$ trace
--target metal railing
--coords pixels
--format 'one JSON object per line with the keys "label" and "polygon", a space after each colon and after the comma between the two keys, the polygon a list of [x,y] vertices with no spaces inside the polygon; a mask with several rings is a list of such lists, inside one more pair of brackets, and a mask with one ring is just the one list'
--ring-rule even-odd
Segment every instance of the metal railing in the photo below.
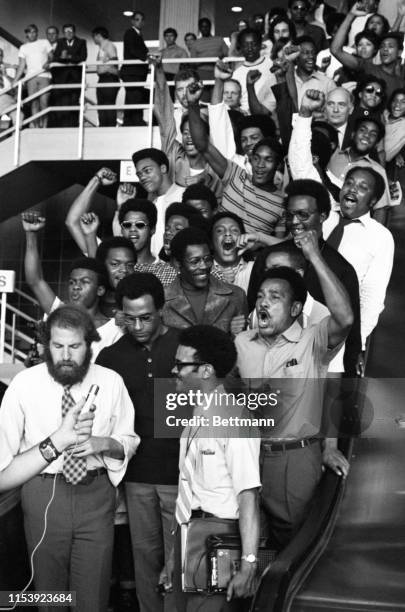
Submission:
{"label": "metal railing", "polygon": [[[77,159],[83,159],[83,148],[86,111],[93,110],[97,111],[114,110],[118,111],[133,110],[148,110],[147,135],[148,144],[152,147],[153,113],[155,78],[155,67],[153,63],[143,62],[139,60],[129,60],[121,61],[117,60],[106,63],[94,61],[77,64],[69,64],[51,63],[50,68],[73,66],[81,68],[81,77],[80,82],[73,84],[57,84],[49,85],[29,96],[23,98],[23,88],[26,82],[44,72],[49,72],[49,68],[39,71],[33,75],[20,79],[15,86],[11,86],[3,90],[0,95],[13,95],[16,88],[16,101],[2,111],[2,115],[16,114],[12,126],[0,133],[0,141],[6,137],[14,134],[13,162],[15,167],[19,166],[21,141],[20,135],[23,128],[40,118],[51,113],[72,112],[78,112],[79,119],[77,130]],[[91,89],[112,88],[128,88],[138,87],[149,88],[149,99],[147,104],[121,104],[107,105],[93,104],[86,96],[86,92]],[[86,76],[97,72],[97,66],[107,67],[113,65],[149,65],[149,78],[145,81],[141,81],[109,83],[88,83]],[[50,106],[28,117],[22,119],[22,107],[45,94],[56,91],[69,89],[79,90],[79,104],[72,106]],[[205,58],[183,58],[163,59],[162,64],[215,64],[219,58],[209,57]],[[227,63],[244,61],[239,57],[228,57],[221,60]],[[207,85],[213,84],[214,81],[202,81]],[[168,82],[169,86],[173,84],[172,80]]]}

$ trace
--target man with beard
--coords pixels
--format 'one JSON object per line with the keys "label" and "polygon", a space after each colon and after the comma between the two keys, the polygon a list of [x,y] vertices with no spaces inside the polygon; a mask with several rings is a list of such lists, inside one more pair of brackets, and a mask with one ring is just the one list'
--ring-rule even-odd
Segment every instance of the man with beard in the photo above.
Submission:
{"label": "man with beard", "polygon": [[[31,479],[22,487],[22,502],[28,551],[32,552],[42,537],[45,510],[50,501],[46,523],[46,536],[37,550],[34,559],[34,571],[35,589],[39,591],[76,591],[76,606],[82,612],[107,612],[114,526],[115,488],[123,477],[128,463],[140,441],[134,430],[134,409],[121,377],[110,370],[91,363],[91,343],[98,339],[97,331],[89,315],[78,306],[65,305],[52,312],[46,322],[44,332],[45,362],[19,373],[12,381],[4,396],[0,412],[0,429],[4,431],[7,439],[6,461],[2,462],[3,470],[16,454],[27,452],[32,459]],[[64,435],[67,424],[76,419],[91,385],[99,385],[99,390],[94,402],[96,415],[90,432],[88,427],[85,435],[81,435],[87,415],[83,417],[76,436]],[[47,611],[58,609],[48,605]],[[42,465],[37,455],[43,458]]]}

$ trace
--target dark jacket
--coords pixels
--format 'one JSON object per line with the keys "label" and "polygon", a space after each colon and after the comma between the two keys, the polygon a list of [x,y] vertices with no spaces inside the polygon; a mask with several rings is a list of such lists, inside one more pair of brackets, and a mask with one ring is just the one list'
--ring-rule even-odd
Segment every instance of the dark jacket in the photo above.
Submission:
{"label": "dark jacket", "polygon": [[[123,41],[124,45],[123,54],[124,60],[140,60],[145,61],[148,53],[148,49],[145,44],[142,36],[136,32],[135,28],[130,28],[125,32]],[[132,80],[139,81],[145,80],[148,72],[148,65],[123,65],[121,68],[120,75],[122,79],[128,81]]]}
{"label": "dark jacket", "polygon": [[[53,56],[53,61],[64,64],[77,64],[87,60],[87,49],[86,40],[74,37],[73,40],[73,44],[69,46],[66,39],[64,38],[58,40]],[[81,67],[67,66],[65,67],[56,67],[52,68],[53,79],[55,83],[71,83],[80,82],[82,70]],[[66,50],[68,54],[67,58],[62,58],[61,55],[64,50]]]}
{"label": "dark jacket", "polygon": [[204,317],[203,321],[197,321],[193,310],[181,286],[179,277],[174,280],[171,284],[165,287],[165,304],[163,310],[163,321],[167,326],[183,329],[199,323],[211,325],[230,333],[230,325],[232,320],[235,316],[242,315],[247,316],[248,313],[246,296],[243,290],[236,286],[224,283],[211,275],[210,277],[208,294],[205,307]]}

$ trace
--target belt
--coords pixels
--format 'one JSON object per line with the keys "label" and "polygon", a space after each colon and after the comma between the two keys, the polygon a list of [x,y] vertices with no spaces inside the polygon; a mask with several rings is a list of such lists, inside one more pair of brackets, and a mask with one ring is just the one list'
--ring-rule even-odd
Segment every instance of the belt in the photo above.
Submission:
{"label": "belt", "polygon": [[[96,478],[101,475],[105,474],[108,471],[104,468],[98,468],[91,470],[87,471],[86,475],[81,481],[76,484],[81,485],[87,485],[91,483]],[[63,481],[67,484],[73,484],[66,481],[64,474],[61,472],[55,473],[57,474],[51,473],[44,473],[38,474],[42,478],[54,478],[59,479]]]}
{"label": "belt", "polygon": [[271,443],[273,442],[262,441],[261,446],[266,450],[277,452],[278,451],[284,451],[307,447],[318,442],[320,442],[320,438],[312,437],[314,438],[307,438],[283,443],[279,442]]}
{"label": "belt", "polygon": [[215,515],[211,513],[203,511],[202,509],[196,509],[191,511],[191,518],[211,518],[215,517]]}

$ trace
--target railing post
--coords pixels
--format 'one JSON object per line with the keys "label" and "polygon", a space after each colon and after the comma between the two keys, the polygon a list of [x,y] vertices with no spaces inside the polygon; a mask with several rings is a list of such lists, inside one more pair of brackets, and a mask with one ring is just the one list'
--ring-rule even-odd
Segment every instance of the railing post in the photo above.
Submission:
{"label": "railing post", "polygon": [[86,75],[86,64],[84,61],[82,64],[81,86],[80,93],[80,99],[79,122],[78,149],[78,159],[83,159],[83,151],[84,129],[84,111],[85,97]]}
{"label": "railing post", "polygon": [[15,363],[15,347],[16,327],[16,315],[17,314],[13,313],[12,318],[12,325],[11,346],[11,357],[12,363]]}
{"label": "railing post", "polygon": [[20,141],[21,108],[22,98],[22,81],[20,80],[17,86],[17,98],[16,105],[17,103],[16,112],[15,124],[14,128],[15,130],[14,153],[14,166],[19,166]]}
{"label": "railing post", "polygon": [[0,364],[4,363],[5,336],[6,322],[6,317],[7,295],[5,292],[2,292],[1,297],[0,323]]}
{"label": "railing post", "polygon": [[148,132],[148,139],[149,147],[152,147],[153,143],[153,102],[154,96],[155,74],[155,65],[151,63],[151,67],[150,80],[151,80],[149,96],[149,101]]}

